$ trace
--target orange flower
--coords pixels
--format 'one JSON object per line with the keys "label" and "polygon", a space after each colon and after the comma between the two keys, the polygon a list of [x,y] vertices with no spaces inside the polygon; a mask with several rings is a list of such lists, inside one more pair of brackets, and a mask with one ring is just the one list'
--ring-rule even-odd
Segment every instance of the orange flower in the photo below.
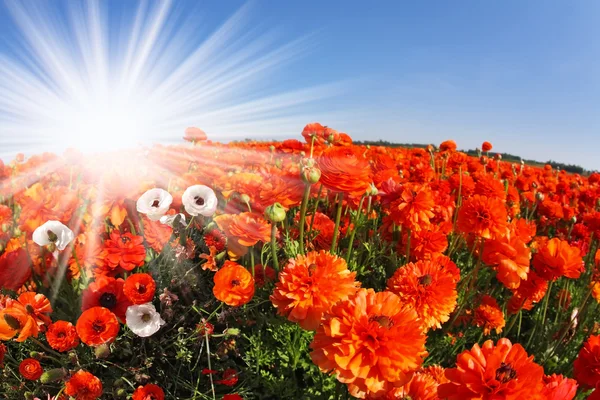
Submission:
{"label": "orange flower", "polygon": [[520,309],[527,310],[531,310],[533,304],[539,302],[545,296],[548,286],[548,281],[540,277],[533,270],[528,274],[528,278],[526,281],[522,281],[519,287],[513,291],[513,295],[510,299],[507,305],[508,312],[511,314],[517,313]]}
{"label": "orange flower", "polygon": [[400,388],[394,389],[386,395],[385,400],[407,399],[432,400],[438,400],[437,389],[439,385],[433,377],[427,374],[419,373],[415,373],[410,382]]}
{"label": "orange flower", "polygon": [[20,247],[11,252],[6,252],[0,256],[0,289],[3,288],[16,291],[22,287],[30,278],[32,273],[31,269],[30,260],[26,250]]}
{"label": "orange flower", "polygon": [[484,335],[489,335],[492,329],[496,330],[496,334],[500,334],[505,325],[505,320],[504,315],[496,300],[492,296],[484,295],[479,305],[474,314],[474,322],[479,327],[483,327]]}
{"label": "orange flower", "polygon": [[431,190],[426,187],[414,185],[409,187],[407,184],[402,190],[399,198],[391,204],[390,211],[390,216],[396,224],[412,230],[419,230],[424,229],[429,226],[430,220],[434,215],[433,210],[436,204]]}
{"label": "orange flower", "polygon": [[33,292],[23,292],[18,298],[18,302],[22,304],[27,311],[40,327],[51,323],[51,320],[48,315],[53,311],[49,300],[44,295]]}
{"label": "orange flower", "polygon": [[16,341],[21,342],[25,341],[28,337],[32,336],[37,337],[39,330],[36,320],[31,316],[23,305],[13,300],[8,300],[6,308],[0,310],[0,340],[9,340],[13,338],[18,334]]}
{"label": "orange flower", "polygon": [[143,244],[143,237],[139,236],[135,236],[130,233],[122,234],[114,229],[110,235],[110,239],[106,240],[104,244],[106,254],[105,258],[104,269],[107,267],[112,270],[119,267],[127,271],[132,271],[135,267],[143,265],[146,254],[146,250]]}
{"label": "orange flower", "polygon": [[227,260],[222,267],[214,276],[214,282],[213,293],[217,299],[231,306],[239,306],[248,303],[253,297],[255,290],[254,280],[250,272],[242,266],[234,262]]}
{"label": "orange flower", "polygon": [[490,142],[484,141],[482,145],[482,151],[484,152],[488,152],[492,150],[492,144]]}
{"label": "orange flower", "polygon": [[73,278],[78,279],[82,271],[86,271],[87,275],[95,266],[105,264],[104,258],[103,245],[97,234],[89,230],[88,232],[80,234],[76,237],[73,243],[74,249],[74,254],[69,261],[69,269]]}
{"label": "orange flower", "polygon": [[413,371],[418,369],[426,355],[425,344],[426,337],[423,331],[422,324],[414,310],[402,303],[399,297],[390,292],[377,293],[371,289],[360,289],[357,293],[333,306],[318,328],[311,344],[311,359],[324,372],[332,372],[336,374],[339,381],[347,384],[351,395],[360,398],[368,396],[383,396],[395,387],[401,386],[410,381]]}
{"label": "orange flower", "polygon": [[506,338],[498,339],[497,346],[490,340],[486,341],[481,348],[477,343],[470,350],[466,350],[457,356],[456,368],[447,369],[445,373],[450,382],[440,385],[438,389],[438,397],[450,400],[477,399],[487,400],[498,399],[524,399],[539,393],[542,388],[542,379],[544,372],[542,367],[533,362],[533,356],[529,357],[523,347],[519,344],[514,345]]}
{"label": "orange flower", "polygon": [[148,384],[139,387],[133,392],[132,400],[164,400],[165,396],[163,389],[157,385],[153,384]]}
{"label": "orange flower", "polygon": [[505,285],[508,289],[514,289],[518,288],[522,280],[526,280],[528,275],[531,256],[530,250],[520,237],[516,236],[509,237],[507,236],[496,240],[487,240],[485,241],[482,259],[486,264],[496,267],[497,273],[496,278]]}
{"label": "orange flower", "polygon": [[558,375],[554,374],[552,375],[543,377],[544,388],[541,394],[543,400],[571,400],[575,398],[578,386],[576,381],[572,379],[564,377],[563,375]]}
{"label": "orange flower", "polygon": [[411,260],[430,259],[434,255],[443,253],[448,248],[448,242],[446,234],[441,231],[438,225],[431,225],[429,230],[416,230],[411,232],[410,245],[410,254]]}
{"label": "orange flower", "polygon": [[270,298],[273,304],[278,310],[278,314],[285,316],[291,321],[299,323],[301,327],[307,330],[314,330],[319,326],[322,316],[336,303],[355,293],[360,284],[355,279],[356,273],[348,270],[346,261],[323,250],[310,252],[306,256],[298,255],[295,259],[291,259],[281,273],[273,294]]}
{"label": "orange flower", "polygon": [[232,236],[236,237],[239,243],[245,246],[254,246],[258,241],[267,242],[270,240],[271,228],[270,224],[263,218],[260,215],[248,212],[245,212],[240,214],[235,215],[229,227],[229,232]]}
{"label": "orange flower", "polygon": [[334,192],[341,192],[349,194],[352,197],[359,197],[365,194],[371,183],[370,168],[369,162],[364,156],[361,149],[357,147],[335,146],[325,149],[318,159],[318,165],[321,171],[320,183],[326,188]]}
{"label": "orange flower", "polygon": [[503,237],[507,232],[507,212],[504,203],[500,200],[479,195],[475,195],[469,199],[466,199],[459,210],[457,222],[457,229],[464,234],[474,234],[479,237],[489,239]]}
{"label": "orange flower", "polygon": [[39,361],[35,359],[31,358],[27,358],[22,361],[19,366],[19,372],[24,378],[28,380],[35,381],[39,379],[43,373],[43,369]]}
{"label": "orange flower", "polygon": [[67,381],[65,389],[65,394],[75,398],[77,400],[93,400],[97,399],[102,395],[103,389],[101,381],[95,376],[87,371],[79,370],[71,376],[71,378]]}
{"label": "orange flower", "polygon": [[71,323],[66,321],[61,321],[59,320],[50,325],[46,333],[46,338],[50,346],[55,350],[62,352],[68,351],[78,346],[79,342],[75,326]]}
{"label": "orange flower", "polygon": [[125,314],[131,303],[123,292],[124,282],[121,278],[117,279],[100,275],[98,275],[94,282],[90,283],[88,287],[82,293],[82,311],[95,307],[103,307],[114,313],[118,317],[121,322],[125,321]]}
{"label": "orange flower", "polygon": [[144,273],[137,273],[129,276],[126,280],[123,286],[123,292],[132,304],[144,304],[152,301],[154,297],[156,288],[156,284],[151,275]]}
{"label": "orange flower", "polygon": [[533,266],[541,277],[548,280],[555,280],[562,276],[575,279],[579,278],[583,268],[583,261],[578,247],[570,246],[568,242],[557,238],[552,238],[545,245],[540,248],[533,258]]}
{"label": "orange flower", "polygon": [[78,335],[85,344],[91,346],[98,346],[107,343],[111,343],[115,340],[120,328],[117,318],[111,311],[103,307],[94,307],[84,311],[79,318],[76,325],[76,330]]}
{"label": "orange flower", "polygon": [[163,248],[169,241],[171,237],[173,232],[173,228],[166,224],[161,223],[158,221],[153,221],[146,217],[144,217],[143,220],[143,231],[144,237],[148,245],[153,249],[158,252],[162,252]]}
{"label": "orange flower", "polygon": [[457,147],[457,144],[452,140],[446,140],[440,144],[439,149],[441,151],[447,151],[451,152],[456,151]]}
{"label": "orange flower", "polygon": [[387,281],[387,289],[398,295],[404,303],[413,307],[423,322],[425,328],[441,328],[441,324],[447,321],[451,312],[455,309],[457,300],[456,281],[453,275],[434,261],[428,260],[421,260],[415,263],[409,263],[397,269],[393,276]]}
{"label": "orange flower", "polygon": [[600,335],[591,335],[584,344],[573,364],[574,377],[580,385],[586,388],[596,387],[596,385],[600,384]]}
{"label": "orange flower", "polygon": [[201,254],[199,257],[206,260],[207,261],[202,264],[202,269],[205,270],[209,270],[214,272],[218,270],[217,261],[215,257],[217,255],[217,251],[215,246],[209,246],[209,250],[210,254]]}

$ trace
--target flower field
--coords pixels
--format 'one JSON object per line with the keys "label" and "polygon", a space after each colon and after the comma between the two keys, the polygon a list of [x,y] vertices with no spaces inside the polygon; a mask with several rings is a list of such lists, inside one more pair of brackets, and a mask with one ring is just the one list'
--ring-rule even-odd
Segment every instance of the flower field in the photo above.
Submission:
{"label": "flower field", "polygon": [[210,141],[199,128],[187,128],[184,143],[90,156],[71,150],[61,156],[42,154],[0,165],[0,399],[274,399],[532,399],[538,400],[600,399],[600,250],[600,173],[587,176],[505,162],[491,153],[492,145],[484,141],[479,158],[465,155],[452,140],[425,149],[355,146],[348,135],[313,122],[301,131],[305,141],[219,143]]}

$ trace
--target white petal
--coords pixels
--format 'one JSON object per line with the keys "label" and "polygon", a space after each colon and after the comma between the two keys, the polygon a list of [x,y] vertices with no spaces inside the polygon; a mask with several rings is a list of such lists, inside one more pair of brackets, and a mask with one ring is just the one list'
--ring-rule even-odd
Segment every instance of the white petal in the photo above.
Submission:
{"label": "white petal", "polygon": [[[182,202],[187,213],[193,216],[202,215],[208,217],[214,215],[218,204],[218,200],[213,190],[207,186],[201,185],[195,185],[187,188],[182,196]],[[198,204],[198,199],[203,199],[202,204]]]}

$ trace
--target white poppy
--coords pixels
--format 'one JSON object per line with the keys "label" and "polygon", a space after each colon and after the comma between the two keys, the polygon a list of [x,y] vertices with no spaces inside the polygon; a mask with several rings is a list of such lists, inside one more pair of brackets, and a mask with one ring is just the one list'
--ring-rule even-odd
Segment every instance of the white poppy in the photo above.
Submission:
{"label": "white poppy", "polygon": [[126,325],[137,335],[141,337],[148,337],[156,333],[165,322],[155,308],[153,304],[149,303],[129,306],[126,311]]}
{"label": "white poppy", "polygon": [[166,214],[174,198],[165,190],[159,188],[155,188],[147,191],[138,199],[136,205],[138,213],[139,212],[147,215],[149,219],[156,221]]}
{"label": "white poppy", "polygon": [[38,227],[33,233],[32,238],[35,243],[41,246],[45,246],[50,244],[54,244],[58,250],[63,251],[74,238],[74,233],[65,225],[58,221],[51,220]]}
{"label": "white poppy", "polygon": [[203,216],[208,217],[213,216],[217,208],[218,202],[216,195],[212,189],[203,185],[194,185],[186,189],[182,196],[182,202],[187,213],[193,216],[203,215]]}
{"label": "white poppy", "polygon": [[182,227],[186,227],[186,219],[184,214],[180,213],[179,214],[171,215],[165,215],[160,218],[160,222],[165,225],[167,225],[173,228],[175,228],[177,217],[179,217],[179,225]]}

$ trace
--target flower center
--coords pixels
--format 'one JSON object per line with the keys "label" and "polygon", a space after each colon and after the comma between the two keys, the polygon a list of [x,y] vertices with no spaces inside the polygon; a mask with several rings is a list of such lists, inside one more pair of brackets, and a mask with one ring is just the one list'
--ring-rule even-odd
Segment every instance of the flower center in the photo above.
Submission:
{"label": "flower center", "polygon": [[151,321],[152,318],[150,314],[149,313],[145,313],[141,316],[141,320],[144,322],[148,322]]}
{"label": "flower center", "polygon": [[151,207],[158,208],[160,204],[160,201],[158,200],[154,200],[151,206]]}
{"label": "flower center", "polygon": [[61,339],[66,337],[66,334],[63,332],[59,332],[57,335],[58,338],[62,338]]}
{"label": "flower center", "polygon": [[506,363],[502,362],[500,367],[496,370],[496,380],[502,383],[506,383],[515,378],[517,373],[516,374],[516,370],[513,369],[511,365]]}
{"label": "flower center", "polygon": [[20,321],[15,317],[9,314],[5,314],[4,317],[4,319],[7,324],[11,329],[16,330],[20,329],[21,327]]}
{"label": "flower center", "polygon": [[116,306],[117,302],[117,298],[115,294],[108,292],[106,292],[101,295],[99,302],[101,306],[106,308],[111,309]]}
{"label": "flower center", "polygon": [[235,279],[231,281],[231,285],[233,286],[237,286],[240,285],[240,281],[236,279]]}
{"label": "flower center", "polygon": [[123,244],[125,244],[129,242],[131,240],[126,236],[121,236],[121,240]]}
{"label": "flower center", "polygon": [[421,285],[426,286],[430,285],[432,282],[432,277],[430,274],[426,274],[426,275],[421,276],[418,280]]}
{"label": "flower center", "polygon": [[480,221],[486,221],[490,219],[490,216],[488,211],[486,210],[482,211],[478,211],[477,214],[477,219]]}
{"label": "flower center", "polygon": [[387,328],[391,328],[394,324],[392,320],[388,316],[380,315],[374,315],[369,318],[369,322],[373,322],[374,321],[378,323],[381,327]]}
{"label": "flower center", "polygon": [[35,312],[35,310],[31,304],[27,304],[25,307],[27,312],[30,314],[34,314]]}
{"label": "flower center", "polygon": [[317,267],[317,265],[313,263],[309,265],[308,270],[309,277],[312,277],[316,271]]}
{"label": "flower center", "polygon": [[196,196],[195,198],[194,196],[195,203],[199,206],[203,206],[205,203],[204,199],[202,197],[198,196]]}
{"label": "flower center", "polygon": [[47,233],[49,241],[53,243],[57,241],[58,240],[58,236],[53,232],[50,230],[48,230]]}
{"label": "flower center", "polygon": [[138,293],[143,294],[147,293],[146,292],[146,285],[142,284],[138,284],[137,289]]}
{"label": "flower center", "polygon": [[96,333],[100,333],[104,331],[104,325],[102,321],[97,320],[93,322],[92,327],[92,328]]}

